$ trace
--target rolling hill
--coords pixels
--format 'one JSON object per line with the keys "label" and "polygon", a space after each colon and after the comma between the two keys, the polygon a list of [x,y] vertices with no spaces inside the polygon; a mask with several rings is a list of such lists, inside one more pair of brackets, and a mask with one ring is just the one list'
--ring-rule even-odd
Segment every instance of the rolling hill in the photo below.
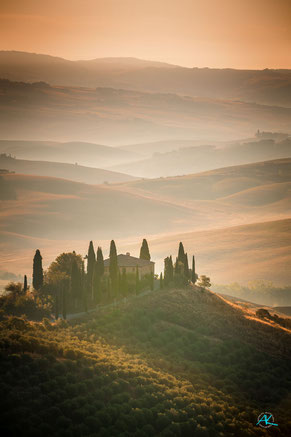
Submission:
{"label": "rolling hill", "polygon": [[111,170],[127,173],[140,177],[153,178],[182,175],[217,169],[217,168],[251,163],[282,158],[291,158],[291,139],[287,138],[276,143],[273,139],[245,142],[238,142],[224,147],[211,145],[206,145],[191,147],[182,147],[178,149],[163,153],[156,153],[152,156],[146,159],[142,159],[135,162],[114,166],[107,167]]}
{"label": "rolling hill", "polygon": [[[119,149],[139,154],[140,155],[140,159],[145,158],[150,158],[154,155],[158,153],[165,153],[170,152],[184,148],[194,147],[204,145],[208,145],[208,141],[198,140],[162,140],[164,141],[159,141],[144,143],[133,144],[120,146],[118,147]],[[211,142],[215,144],[215,141]]]}
{"label": "rolling hill", "polygon": [[[258,191],[258,201],[252,205],[231,201],[232,197],[212,200],[185,200],[176,190],[175,199],[162,200],[148,194],[126,191],[127,184],[108,186],[97,186],[87,185],[62,179],[21,175],[2,175],[2,193],[8,193],[1,203],[0,227],[1,231],[1,269],[19,274],[28,272],[31,268],[31,261],[35,248],[41,248],[45,267],[61,252],[74,250],[86,253],[88,241],[92,239],[106,251],[111,238],[116,239],[119,252],[138,253],[141,239],[146,235],[149,242],[152,256],[156,263],[156,271],[163,269],[163,260],[167,254],[175,255],[179,241],[183,241],[189,256],[194,253],[197,258],[197,269],[200,274],[208,274],[215,283],[244,282],[256,279],[270,280],[280,284],[290,284],[290,230],[290,194],[285,189],[290,185],[286,182],[274,182],[288,177],[288,163],[282,163],[282,172],[275,172],[268,177],[264,171],[270,163],[266,163],[266,167],[261,163],[257,169],[257,179],[250,179]],[[283,188],[280,195],[285,192],[286,197],[280,200],[272,198],[260,205],[261,191],[270,185],[263,185],[267,181],[273,180],[272,187]],[[226,184],[222,176],[224,188],[220,195],[233,192],[234,180],[227,178]],[[238,199],[249,190],[238,191]],[[212,186],[213,181],[208,188],[213,198]],[[187,192],[180,185],[180,192]]]}
{"label": "rolling hill", "polygon": [[38,161],[34,160],[32,161],[13,158],[4,154],[0,154],[0,168],[23,174],[41,176],[45,176],[68,179],[73,181],[91,184],[118,183],[134,180],[135,178],[128,175],[116,172],[105,170],[99,168],[87,167],[75,164],[75,165],[66,163],[56,162]]}
{"label": "rolling hill", "polygon": [[269,280],[280,285],[290,285],[291,281],[290,263],[291,259],[291,219],[270,221],[209,230],[168,235],[149,239],[150,246],[158,267],[162,268],[165,253],[175,255],[177,251],[178,242],[183,241],[186,252],[190,255],[194,253],[196,257],[197,269],[198,273],[209,275],[214,283],[229,283],[233,282],[246,283],[253,280]]}
{"label": "rolling hill", "polygon": [[269,186],[274,186],[274,190],[277,189],[269,199],[269,203],[275,202],[281,198],[284,192],[284,197],[289,198],[291,197],[288,191],[288,185],[283,185],[291,182],[291,158],[286,158],[243,165],[226,167],[200,173],[171,177],[133,181],[122,186],[133,192],[158,198],[163,198],[171,201],[188,202],[199,200],[230,200],[229,196],[237,196],[250,189],[253,189],[254,197],[253,205],[260,206],[262,199],[260,195],[256,196],[256,188],[260,191],[260,187]]}
{"label": "rolling hill", "polygon": [[118,145],[162,140],[166,138],[191,140],[196,139],[223,141],[249,137],[258,129],[288,132],[291,120],[291,108],[287,108],[234,101],[200,97],[191,97],[174,94],[155,93],[109,88],[82,88],[59,86],[51,86],[45,83],[33,83],[13,82],[1,79],[0,84],[0,111],[1,119],[0,126],[2,138],[13,140],[40,140],[85,142]]}
{"label": "rolling hill", "polygon": [[276,70],[272,69],[258,70],[245,70],[198,68],[188,68],[162,63],[130,58],[111,58],[95,59],[84,61],[71,61],[61,58],[39,54],[11,51],[0,51],[0,77],[18,81],[44,81],[56,85],[96,87],[109,87],[138,90],[140,91],[169,93],[210,98],[234,100],[240,100],[264,104],[291,107],[291,96],[290,92],[291,76],[290,70]]}
{"label": "rolling hill", "polygon": [[[95,433],[116,436],[126,433],[130,435],[182,435],[186,437],[195,435],[264,436],[266,431],[256,426],[258,416],[263,410],[271,411],[280,427],[279,434],[287,436],[290,429],[290,420],[286,414],[290,407],[290,330],[270,321],[258,319],[251,310],[229,302],[207,290],[191,287],[184,289],[163,290],[135,298],[117,308],[103,309],[79,320],[55,323],[46,320],[42,323],[32,323],[16,317],[2,321],[0,333],[1,363],[1,425],[6,435],[17,434],[24,426],[29,434],[40,432],[56,435],[55,431],[89,436]],[[18,421],[10,420],[16,413]]]}
{"label": "rolling hill", "polygon": [[106,249],[111,238],[117,239],[118,251],[138,253],[141,238],[147,235],[158,272],[163,268],[163,260],[167,253],[176,253],[178,241],[183,241],[189,254],[196,253],[199,272],[209,274],[215,283],[225,283],[234,281],[245,282],[256,279],[271,280],[280,284],[289,284],[291,280],[288,264],[290,260],[290,219],[291,214],[290,195],[290,159],[277,160],[219,169],[194,175],[127,182],[121,184],[96,186],[55,178],[14,174],[2,175],[0,179],[2,200],[0,220],[1,240],[1,269],[15,273],[26,272],[30,267],[33,250],[37,247],[42,248],[46,266],[60,252],[72,249],[86,253],[88,240],[96,240]]}
{"label": "rolling hill", "polygon": [[104,185],[88,185],[63,179],[26,175],[10,174],[1,176],[6,183],[5,189],[15,194],[11,198],[2,201],[1,222],[1,230],[8,232],[17,233],[33,237],[43,237],[53,239],[90,239],[98,235],[103,238],[127,236],[127,237],[141,233],[154,233],[161,232],[165,226],[169,229],[184,228],[189,226],[194,213],[187,208],[129,193],[122,193],[119,189]]}
{"label": "rolling hill", "polygon": [[90,143],[80,142],[70,142],[64,143],[49,141],[27,141],[5,140],[0,140],[0,153],[11,155],[21,159],[32,160],[61,162],[75,164],[76,162],[81,165],[88,166],[94,166],[98,168],[102,168],[113,165],[130,162],[141,158],[143,156],[136,153],[108,146]]}

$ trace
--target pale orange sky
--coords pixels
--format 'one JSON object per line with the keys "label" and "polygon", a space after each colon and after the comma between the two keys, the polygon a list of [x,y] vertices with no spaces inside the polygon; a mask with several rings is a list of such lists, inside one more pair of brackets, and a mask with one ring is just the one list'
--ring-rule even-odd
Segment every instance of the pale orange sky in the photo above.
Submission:
{"label": "pale orange sky", "polygon": [[203,67],[264,68],[291,68],[291,0],[48,0],[0,0],[0,50],[16,50],[50,54],[70,59],[88,59],[111,56],[130,56],[153,60],[158,60],[181,65]]}

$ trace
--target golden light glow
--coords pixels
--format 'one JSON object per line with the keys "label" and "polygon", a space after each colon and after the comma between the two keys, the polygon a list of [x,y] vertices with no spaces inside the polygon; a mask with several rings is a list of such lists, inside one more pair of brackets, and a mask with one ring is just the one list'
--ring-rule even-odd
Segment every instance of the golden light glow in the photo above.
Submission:
{"label": "golden light glow", "polygon": [[193,67],[269,68],[291,68],[291,28],[290,24],[291,10],[291,0],[60,0],[52,0],[48,2],[36,0],[2,0],[0,4],[0,50],[16,50],[50,54],[71,59],[86,59],[113,56],[129,56],[161,61]]}

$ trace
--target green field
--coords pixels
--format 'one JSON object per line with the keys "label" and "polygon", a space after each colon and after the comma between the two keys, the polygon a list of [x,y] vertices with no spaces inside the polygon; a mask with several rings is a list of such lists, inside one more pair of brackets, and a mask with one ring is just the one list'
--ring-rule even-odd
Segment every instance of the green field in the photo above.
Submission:
{"label": "green field", "polygon": [[257,416],[263,411],[271,411],[280,428],[271,430],[271,435],[288,435],[291,423],[286,413],[291,407],[290,349],[290,331],[272,323],[260,321],[250,313],[205,290],[189,287],[183,290],[166,290],[154,292],[146,296],[135,298],[115,309],[103,310],[79,320],[54,324],[49,322],[33,323],[12,317],[1,323],[1,425],[4,435],[47,436],[146,436],[150,435],[173,436],[246,436],[267,435],[256,424]]}

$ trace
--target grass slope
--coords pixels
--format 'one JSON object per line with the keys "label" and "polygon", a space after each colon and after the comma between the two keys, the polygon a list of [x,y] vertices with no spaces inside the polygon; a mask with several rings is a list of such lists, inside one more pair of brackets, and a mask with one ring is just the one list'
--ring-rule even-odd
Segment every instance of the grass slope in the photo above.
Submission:
{"label": "grass slope", "polygon": [[256,162],[251,164],[231,166],[208,171],[180,176],[135,181],[124,185],[134,191],[150,195],[173,200],[189,201],[196,200],[215,200],[236,194],[252,188],[280,183],[287,183],[291,182],[291,158],[286,158],[260,162]]}
{"label": "grass slope", "polygon": [[153,199],[149,199],[135,194],[121,192],[117,187],[101,185],[87,185],[63,179],[35,176],[11,174],[2,176],[8,191],[14,193],[14,199],[2,201],[1,222],[2,230],[34,237],[58,239],[90,239],[97,233],[104,238],[123,236],[131,236],[140,233],[142,228],[143,233],[159,233],[166,227],[172,229],[189,227],[192,215],[192,211],[184,207]]}
{"label": "grass slope", "polygon": [[199,274],[208,274],[214,283],[227,283],[234,282],[245,283],[254,279],[269,280],[284,285],[290,285],[291,281],[290,267],[291,259],[291,219],[250,224],[219,229],[208,230],[201,232],[190,232],[149,239],[150,248],[159,267],[163,266],[164,253],[177,254],[177,242],[183,241],[185,250],[191,256],[193,252],[196,257],[196,267]]}
{"label": "grass slope", "polygon": [[184,290],[166,290],[136,299],[118,309],[107,310],[84,320],[72,322],[68,325],[32,324],[15,318],[2,323],[0,336],[1,356],[1,425],[6,434],[21,432],[22,435],[41,435],[65,436],[69,435],[134,436],[160,435],[165,436],[262,436],[266,433],[255,425],[257,417],[264,410],[272,412],[280,428],[271,430],[272,435],[288,435],[291,423],[286,412],[290,407],[290,332],[275,325],[263,323],[251,317],[250,313],[206,291],[191,288]]}

